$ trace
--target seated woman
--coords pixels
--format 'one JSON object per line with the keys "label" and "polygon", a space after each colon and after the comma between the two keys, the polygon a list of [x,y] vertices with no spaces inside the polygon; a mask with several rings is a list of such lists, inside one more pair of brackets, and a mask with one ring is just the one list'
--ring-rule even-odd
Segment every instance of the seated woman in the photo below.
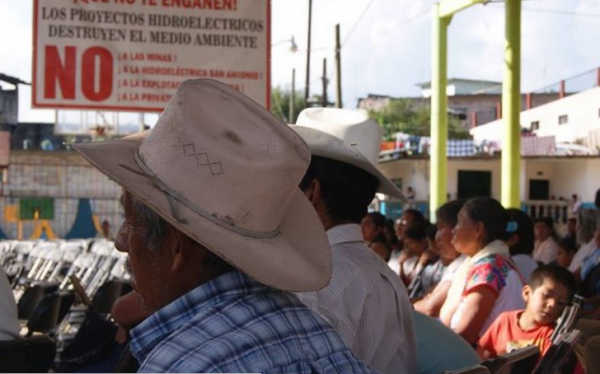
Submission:
{"label": "seated woman", "polygon": [[361,230],[365,244],[386,262],[388,261],[391,255],[391,249],[384,234],[384,230],[386,223],[386,217],[377,212],[370,212],[365,216],[361,222]]}
{"label": "seated woman", "polygon": [[425,297],[414,304],[415,310],[432,317],[439,317],[440,310],[446,299],[451,283],[456,271],[465,259],[466,256],[456,251],[452,242],[452,231],[456,225],[458,213],[464,205],[465,200],[457,200],[446,203],[436,211],[436,226],[437,228],[435,240],[440,256],[440,260],[445,266],[441,281]]}
{"label": "seated woman", "polygon": [[544,264],[549,264],[557,259],[558,251],[558,242],[555,240],[556,234],[554,230],[554,223],[552,218],[548,217],[544,217],[536,220],[534,228],[535,236],[535,247],[533,253],[533,259]]}
{"label": "seated woman", "polygon": [[508,238],[506,243],[509,247],[510,254],[513,260],[523,277],[527,282],[534,270],[538,268],[538,263],[533,259],[532,255],[534,247],[534,224],[531,218],[520,209],[511,208],[507,210],[509,217]]}
{"label": "seated woman", "polygon": [[427,250],[428,246],[426,234],[427,227],[430,226],[426,223],[415,223],[404,230],[404,249],[399,259],[400,265],[400,277],[408,287],[421,271],[425,265],[425,263],[420,263],[420,258]]}
{"label": "seated woman", "polygon": [[406,228],[414,223],[427,222],[427,221],[421,212],[415,209],[405,209],[401,216],[396,222],[396,233],[399,241],[388,262],[388,266],[398,275],[400,272],[400,257],[404,261],[407,255],[403,250],[404,248],[404,231]]}
{"label": "seated woman", "polygon": [[525,308],[521,293],[523,282],[522,277],[511,259],[508,247],[504,241],[507,235],[508,214],[498,201],[489,197],[478,197],[467,201],[458,216],[458,222],[454,230],[453,243],[456,249],[468,257],[458,270],[454,278],[446,300],[442,307],[440,315],[442,322],[464,338],[470,344],[475,345],[480,337],[499,314],[505,311]]}
{"label": "seated woman", "polygon": [[411,282],[408,287],[409,296],[411,300],[419,299],[432,290],[441,280],[445,267],[444,262],[440,259],[439,252],[435,239],[437,229],[435,225],[429,225],[425,231],[427,243],[427,248],[420,256],[417,266],[417,275]]}

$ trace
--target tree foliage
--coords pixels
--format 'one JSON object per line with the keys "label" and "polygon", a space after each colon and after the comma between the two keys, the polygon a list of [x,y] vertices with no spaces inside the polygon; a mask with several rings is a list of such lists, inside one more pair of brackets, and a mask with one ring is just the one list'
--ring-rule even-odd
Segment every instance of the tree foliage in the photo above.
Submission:
{"label": "tree foliage", "polygon": [[271,94],[271,113],[286,123],[295,123],[299,113],[305,108],[304,95],[303,91],[296,91],[294,99],[294,119],[289,119],[290,100],[291,92],[290,90],[284,89],[278,86],[272,89]]}
{"label": "tree foliage", "polygon": [[[430,109],[428,106],[417,108],[410,100],[404,99],[392,99],[387,107],[379,110],[369,110],[369,116],[378,122],[384,131],[384,140],[389,141],[395,140],[395,133],[400,132],[412,135],[425,136],[430,136]],[[470,135],[464,126],[462,121],[453,116],[448,116],[448,133],[449,139],[469,139]]]}

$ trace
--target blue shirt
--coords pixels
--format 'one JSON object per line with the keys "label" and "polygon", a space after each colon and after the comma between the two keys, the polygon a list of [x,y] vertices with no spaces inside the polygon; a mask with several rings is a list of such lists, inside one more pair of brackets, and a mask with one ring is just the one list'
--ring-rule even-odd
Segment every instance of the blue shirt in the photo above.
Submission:
{"label": "blue shirt", "polygon": [[139,372],[246,372],[269,373],[373,373],[368,366],[353,356],[339,336],[320,316],[303,305],[295,295],[265,286],[237,271],[232,271],[201,285],[158,311],[132,330],[131,351],[141,365]]}
{"label": "blue shirt", "polygon": [[440,322],[430,317],[415,311],[414,312],[414,323],[417,342],[417,358],[418,374],[437,374],[442,372],[455,370],[478,364],[482,361],[473,348],[461,337]]}

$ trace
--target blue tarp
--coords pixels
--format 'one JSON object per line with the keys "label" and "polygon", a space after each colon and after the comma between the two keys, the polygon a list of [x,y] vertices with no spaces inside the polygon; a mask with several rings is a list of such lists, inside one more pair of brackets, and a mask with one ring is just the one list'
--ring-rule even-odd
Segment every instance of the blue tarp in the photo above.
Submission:
{"label": "blue tarp", "polygon": [[81,239],[92,238],[96,236],[97,232],[96,228],[93,221],[91,204],[89,199],[79,199],[77,214],[73,225],[68,233],[65,237],[65,239]]}

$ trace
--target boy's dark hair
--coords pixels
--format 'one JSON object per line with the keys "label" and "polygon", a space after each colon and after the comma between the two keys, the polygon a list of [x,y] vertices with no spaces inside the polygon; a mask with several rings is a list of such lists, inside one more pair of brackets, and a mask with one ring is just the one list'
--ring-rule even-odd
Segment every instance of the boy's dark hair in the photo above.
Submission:
{"label": "boy's dark hair", "polygon": [[572,273],[568,269],[555,265],[542,265],[535,270],[530,277],[528,284],[531,289],[534,290],[543,284],[544,280],[549,279],[566,287],[569,293],[568,303],[570,304],[576,291],[576,281]]}
{"label": "boy's dark hair", "polygon": [[426,239],[427,235],[427,229],[430,225],[427,223],[421,222],[417,222],[419,223],[414,223],[407,227],[404,232],[404,237],[409,239],[421,241]]}
{"label": "boy's dark hair", "polygon": [[466,199],[460,199],[452,201],[446,203],[436,210],[436,216],[438,220],[441,220],[449,224],[453,227],[456,226],[458,218],[457,218],[460,211],[466,202]]}
{"label": "boy's dark hair", "polygon": [[534,229],[533,221],[526,213],[519,209],[513,208],[507,209],[509,217],[509,222],[514,222],[518,225],[516,231],[508,234],[511,235],[517,235],[518,239],[518,242],[509,248],[511,256],[522,254],[530,254],[533,252],[535,244]]}
{"label": "boy's dark hair", "polygon": [[507,237],[507,230],[508,215],[505,208],[496,200],[490,197],[478,197],[468,200],[462,209],[465,209],[469,217],[476,222],[481,222],[483,225],[487,234],[484,245],[496,240],[500,240],[504,241]]}
{"label": "boy's dark hair", "polygon": [[561,239],[559,243],[559,246],[565,251],[572,254],[576,253],[578,249],[575,237],[566,237],[562,239]]}
{"label": "boy's dark hair", "polygon": [[366,214],[368,206],[373,199],[379,185],[378,179],[374,176],[363,170],[349,164],[339,161],[321,157],[313,156],[308,169],[299,186],[301,190],[306,190],[314,179],[319,180],[323,199],[328,217],[335,223],[347,221],[358,224]]}

